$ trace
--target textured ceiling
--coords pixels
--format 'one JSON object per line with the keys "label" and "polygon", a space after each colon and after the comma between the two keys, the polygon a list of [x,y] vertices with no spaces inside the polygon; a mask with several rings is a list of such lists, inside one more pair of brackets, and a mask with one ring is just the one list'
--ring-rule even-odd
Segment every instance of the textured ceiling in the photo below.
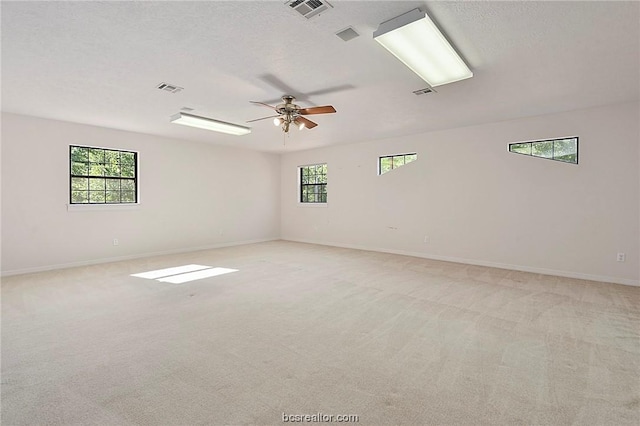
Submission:
{"label": "textured ceiling", "polygon": [[[280,1],[138,2],[2,2],[2,107],[4,111],[178,138],[269,151],[289,151],[333,144],[343,144],[635,100],[640,99],[640,2],[464,2],[332,1],[333,8],[307,21]],[[428,11],[475,72],[473,78],[437,88],[438,93],[416,96],[411,91],[425,87],[425,83],[371,39],[378,24],[417,7]],[[288,138],[268,120],[251,123],[252,134],[236,137],[170,124],[168,118],[184,107],[194,108],[194,113],[237,124],[271,114],[269,109],[249,104],[250,100],[276,103],[283,94],[297,95],[300,106],[333,104],[339,113],[312,117],[320,125],[313,130],[293,131]],[[346,42],[334,34],[351,25],[361,36]],[[185,87],[175,95],[155,89],[161,81]]]}

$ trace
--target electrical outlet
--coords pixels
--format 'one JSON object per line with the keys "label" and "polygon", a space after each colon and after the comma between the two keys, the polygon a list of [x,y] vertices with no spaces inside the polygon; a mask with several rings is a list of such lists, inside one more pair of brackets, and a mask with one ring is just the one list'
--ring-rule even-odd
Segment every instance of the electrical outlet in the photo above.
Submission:
{"label": "electrical outlet", "polygon": [[119,244],[119,240],[116,238],[113,239],[113,244],[114,246],[118,246]]}
{"label": "electrical outlet", "polygon": [[429,242],[429,236],[427,235],[425,235],[423,241],[424,244],[428,244]]}
{"label": "electrical outlet", "polygon": [[626,254],[624,253],[618,253],[617,256],[617,261],[620,262],[624,262],[626,259]]}

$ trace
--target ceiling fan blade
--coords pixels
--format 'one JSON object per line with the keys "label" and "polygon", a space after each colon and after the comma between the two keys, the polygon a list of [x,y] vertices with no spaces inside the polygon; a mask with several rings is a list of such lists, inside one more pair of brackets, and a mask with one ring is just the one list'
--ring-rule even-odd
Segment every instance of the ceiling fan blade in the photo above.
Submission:
{"label": "ceiling fan blade", "polygon": [[317,123],[311,121],[303,117],[298,116],[294,121],[294,123],[298,125],[303,124],[304,124],[304,127],[311,129],[317,126]]}
{"label": "ceiling fan blade", "polygon": [[[354,85],[346,84],[336,86],[304,93],[299,92],[285,83],[273,74],[264,74],[258,77],[263,81],[282,93],[286,93],[294,96],[298,101],[306,104],[311,103],[309,98],[314,96],[323,95],[331,93],[354,89],[356,88]],[[266,100],[265,103],[280,103],[280,99]]]}
{"label": "ceiling fan blade", "polygon": [[328,94],[348,90],[355,89],[355,86],[348,84],[345,84],[332,87],[319,90],[313,91],[306,93],[303,100],[307,101],[308,96],[309,97]]}
{"label": "ceiling fan blade", "polygon": [[[277,89],[280,93],[293,95],[297,100],[303,100],[302,94],[292,88],[285,83],[273,74],[264,74],[258,77],[272,87]],[[281,98],[273,100],[274,103],[281,103]]]}
{"label": "ceiling fan blade", "polygon": [[252,122],[268,119],[273,118],[280,117],[280,115],[272,115],[274,116],[269,116],[256,119],[246,121],[247,123]]}
{"label": "ceiling fan blade", "polygon": [[336,111],[334,107],[330,105],[326,106],[323,106],[306,108],[302,108],[297,111],[302,115],[322,114],[331,113],[335,113]]}
{"label": "ceiling fan blade", "polygon": [[269,108],[276,110],[276,107],[262,102],[252,101],[248,101],[251,103],[268,107]]}

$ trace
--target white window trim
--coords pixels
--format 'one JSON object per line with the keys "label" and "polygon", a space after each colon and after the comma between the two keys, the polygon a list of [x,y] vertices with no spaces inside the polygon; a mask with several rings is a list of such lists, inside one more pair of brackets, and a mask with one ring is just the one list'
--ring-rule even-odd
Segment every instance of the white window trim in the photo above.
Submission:
{"label": "white window trim", "polygon": [[93,211],[105,211],[128,210],[136,210],[140,208],[140,202],[137,203],[115,204],[67,204],[67,212]]}
{"label": "white window trim", "polygon": [[[301,167],[307,167],[321,165],[327,165],[327,172],[328,170],[328,162],[318,162],[320,163],[315,163],[298,165],[296,169],[297,177],[296,194],[297,206],[305,208],[328,208],[328,202],[316,203],[305,203],[300,200],[301,180]],[[326,186],[327,190],[327,195],[329,191],[328,172],[327,173],[327,182]]]}
{"label": "white window trim", "polygon": [[[416,155],[416,160],[412,161],[411,163],[418,161],[418,153],[416,150],[415,152],[399,153],[398,154],[382,155],[377,157],[377,176],[381,176],[386,173],[382,173],[381,170],[381,159],[383,158],[400,156],[415,155]],[[394,168],[393,168],[387,172],[390,172],[398,167]],[[404,163],[406,164],[404,165],[408,164],[410,163]],[[401,167],[403,166],[398,166]]]}
{"label": "white window trim", "polygon": [[[113,147],[95,147],[87,145],[77,144],[76,146],[92,148],[97,148],[130,152],[135,152],[137,164],[136,165],[136,185],[137,203],[127,203],[111,204],[107,203],[101,204],[77,203],[77,204],[66,203],[68,212],[97,211],[138,210],[141,204],[141,195],[140,191],[141,183],[140,174],[141,176],[140,155],[140,151],[136,150]],[[71,162],[69,158],[67,158],[68,171],[67,174],[67,180],[71,173]],[[67,200],[71,200],[71,194],[67,193]],[[71,186],[67,184],[68,191],[71,191]]]}
{"label": "white window trim", "polygon": [[305,208],[327,208],[328,206],[328,202],[320,203],[321,202],[315,203],[306,203],[300,202],[298,199],[298,207]]}

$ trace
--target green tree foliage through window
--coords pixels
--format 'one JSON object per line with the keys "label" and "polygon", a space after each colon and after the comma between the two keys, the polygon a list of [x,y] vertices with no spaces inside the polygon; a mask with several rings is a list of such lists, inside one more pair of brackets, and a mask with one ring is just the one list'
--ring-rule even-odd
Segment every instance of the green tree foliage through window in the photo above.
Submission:
{"label": "green tree foliage through window", "polygon": [[70,146],[70,204],[121,204],[137,202],[137,153],[133,152],[81,146]]}
{"label": "green tree foliage through window", "polygon": [[378,164],[379,175],[385,174],[393,169],[397,168],[414,161],[417,160],[417,153],[411,153],[409,154],[398,154],[396,155],[379,157],[379,166]]}
{"label": "green tree foliage through window", "polygon": [[569,163],[578,164],[578,137],[528,142],[515,143],[509,144],[509,152],[527,155],[535,157],[545,158]]}
{"label": "green tree foliage through window", "polygon": [[300,203],[327,203],[327,164],[318,164],[314,165],[303,166],[299,168],[300,172]]}

